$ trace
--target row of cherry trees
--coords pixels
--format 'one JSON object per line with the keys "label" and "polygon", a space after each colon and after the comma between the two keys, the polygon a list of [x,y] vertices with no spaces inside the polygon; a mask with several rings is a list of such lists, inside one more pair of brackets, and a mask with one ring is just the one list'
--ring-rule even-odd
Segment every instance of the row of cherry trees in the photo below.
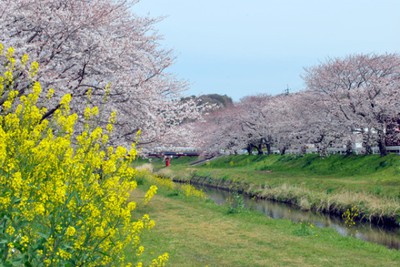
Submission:
{"label": "row of cherry trees", "polygon": [[[160,142],[166,135],[185,120],[199,117],[201,108],[193,101],[180,101],[182,91],[187,88],[186,83],[179,80],[165,70],[174,62],[171,51],[161,49],[158,43],[160,37],[154,29],[154,25],[159,19],[135,16],[134,12],[137,1],[127,0],[0,0],[0,41],[6,47],[14,47],[18,56],[27,53],[40,64],[38,79],[45,88],[54,87],[55,96],[50,103],[45,103],[50,111],[44,116],[50,116],[56,110],[61,96],[67,93],[73,94],[71,106],[82,118],[82,112],[88,104],[101,106],[100,112],[105,120],[113,110],[118,114],[115,133],[111,141],[115,143],[124,144],[136,141],[138,131],[141,131],[140,142],[143,146]],[[0,96],[0,101],[7,99],[7,91]],[[25,85],[20,85],[20,95],[24,94]],[[108,123],[103,120],[96,123]]]}
{"label": "row of cherry trees", "polygon": [[[0,40],[6,47],[13,46],[20,55],[27,53],[40,63],[38,78],[45,88],[54,87],[56,96],[49,102],[45,103],[50,111],[44,116],[50,116],[57,109],[60,96],[70,92],[73,96],[71,107],[82,117],[82,112],[88,104],[101,106],[100,112],[105,120],[112,111],[118,111],[115,133],[111,141],[121,144],[137,141],[137,132],[141,130],[140,142],[142,146],[164,143],[178,144],[185,140],[190,140],[186,145],[202,144],[205,148],[234,150],[245,148],[278,147],[282,153],[289,148],[302,148],[306,144],[314,144],[323,154],[329,146],[346,146],[350,149],[356,132],[362,137],[366,152],[371,152],[371,146],[378,145],[382,154],[386,154],[385,143],[396,128],[399,107],[397,102],[399,89],[399,56],[394,54],[376,55],[355,55],[340,59],[332,59],[318,66],[307,69],[304,78],[307,86],[306,90],[295,94],[275,96],[262,95],[246,97],[237,104],[211,114],[205,121],[177,126],[200,117],[202,106],[197,105],[194,100],[180,101],[182,92],[187,86],[165,70],[174,62],[171,51],[161,49],[158,43],[160,38],[153,28],[158,19],[136,16],[133,12],[137,0],[0,0]],[[7,98],[7,90],[0,97],[0,104]],[[25,85],[20,84],[20,95],[24,94]]]}
{"label": "row of cherry trees", "polygon": [[233,151],[246,148],[251,152],[255,147],[261,154],[264,147],[271,154],[271,147],[278,148],[282,154],[289,148],[304,151],[307,145],[314,145],[321,155],[326,155],[328,147],[345,148],[347,153],[351,153],[356,138],[360,139],[365,152],[372,153],[371,146],[378,146],[381,155],[387,154],[386,145],[391,139],[396,138],[400,111],[400,56],[396,54],[376,55],[372,54],[364,55],[360,54],[341,58],[330,59],[320,65],[306,69],[306,73],[303,78],[306,84],[306,90],[292,94],[273,96],[265,95],[249,96],[244,98],[238,103],[227,108],[210,114],[206,120],[197,124],[198,139],[203,147],[214,150],[223,149]]}

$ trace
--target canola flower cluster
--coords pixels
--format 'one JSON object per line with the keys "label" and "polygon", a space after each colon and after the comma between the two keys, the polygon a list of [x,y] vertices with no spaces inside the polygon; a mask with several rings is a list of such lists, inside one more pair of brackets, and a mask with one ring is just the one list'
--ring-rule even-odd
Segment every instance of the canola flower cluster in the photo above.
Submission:
{"label": "canola flower cluster", "polygon": [[[140,235],[143,230],[154,228],[155,223],[146,213],[140,218],[133,219],[131,213],[136,207],[136,203],[130,200],[131,193],[137,186],[135,179],[137,171],[130,166],[136,155],[135,145],[129,150],[122,147],[115,148],[107,145],[108,135],[102,128],[86,125],[80,134],[74,133],[74,127],[79,115],[70,112],[71,95],[65,95],[60,102],[60,106],[50,119],[43,119],[46,109],[38,106],[38,100],[42,90],[39,82],[33,81],[39,67],[35,61],[27,68],[28,56],[24,55],[19,61],[14,58],[14,50],[10,47],[6,52],[0,43],[0,61],[3,67],[0,77],[0,96],[6,97],[0,108],[0,266],[141,266],[140,257],[144,250],[140,243]],[[15,76],[28,80],[28,86],[23,94],[18,90],[14,90],[14,85],[22,82]],[[151,266],[164,266],[168,259],[167,253],[152,261]],[[83,112],[86,120],[98,115],[98,107],[88,108]],[[128,248],[136,255],[136,263],[127,263],[124,256]],[[158,188],[152,187],[146,195],[148,202]],[[112,130],[112,124],[116,114],[112,114],[107,130]],[[47,98],[51,98],[55,90],[51,89],[47,92]],[[15,75],[25,69],[27,75]]]}
{"label": "canola flower cluster", "polygon": [[158,176],[145,169],[142,167],[137,167],[138,172],[137,176],[147,181],[154,185],[150,187],[150,188],[146,195],[144,200],[144,204],[148,204],[148,200],[146,200],[146,197],[155,186],[156,191],[159,187],[164,188],[170,191],[174,191],[179,194],[181,194],[186,197],[204,198],[203,199],[207,198],[207,195],[201,190],[195,189],[197,188],[190,184],[184,184],[174,183],[172,179],[167,177]]}
{"label": "canola flower cluster", "polygon": [[194,196],[195,197],[202,198],[206,198],[206,194],[202,191],[197,189],[193,186],[189,184],[185,184],[181,186],[181,189],[186,197]]}

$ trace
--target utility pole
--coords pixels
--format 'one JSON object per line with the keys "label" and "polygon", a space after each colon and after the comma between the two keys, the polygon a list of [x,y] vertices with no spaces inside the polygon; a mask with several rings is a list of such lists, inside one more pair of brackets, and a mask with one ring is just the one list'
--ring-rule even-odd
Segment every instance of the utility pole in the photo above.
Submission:
{"label": "utility pole", "polygon": [[289,95],[289,87],[287,84],[287,87],[284,91],[285,96],[286,95]]}

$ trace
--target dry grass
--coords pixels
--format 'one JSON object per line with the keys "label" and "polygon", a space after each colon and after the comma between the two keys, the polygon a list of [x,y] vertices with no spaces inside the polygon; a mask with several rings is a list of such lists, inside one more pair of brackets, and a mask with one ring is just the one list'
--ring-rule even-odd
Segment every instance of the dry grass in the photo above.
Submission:
{"label": "dry grass", "polygon": [[356,193],[347,191],[329,194],[325,193],[320,193],[311,191],[303,187],[297,186],[293,186],[286,184],[282,185],[271,189],[264,189],[261,193],[257,194],[261,197],[280,201],[289,202],[298,206],[304,210],[314,209],[313,210],[340,214],[352,207],[357,207],[360,211],[362,218],[368,220],[391,219],[395,219],[400,214],[400,203],[399,199],[378,197],[372,194],[364,193]]}
{"label": "dry grass", "polygon": [[151,173],[152,173],[154,169],[152,164],[150,163],[147,163],[140,165],[135,168],[139,171],[147,171]]}

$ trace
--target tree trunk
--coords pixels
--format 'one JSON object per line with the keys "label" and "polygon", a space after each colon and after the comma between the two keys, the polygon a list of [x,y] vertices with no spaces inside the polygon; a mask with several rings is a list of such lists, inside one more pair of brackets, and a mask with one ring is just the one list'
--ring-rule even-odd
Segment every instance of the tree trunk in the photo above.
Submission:
{"label": "tree trunk", "polygon": [[256,148],[257,148],[258,154],[259,155],[263,155],[262,144],[261,142]]}
{"label": "tree trunk", "polygon": [[349,156],[353,154],[353,150],[352,143],[349,139],[349,141],[347,141],[346,146],[346,156]]}
{"label": "tree trunk", "polygon": [[380,153],[380,157],[381,155],[382,157],[387,155],[388,153],[387,148],[386,150],[385,138],[383,138],[381,137],[379,141],[378,139],[378,145]]}
{"label": "tree trunk", "polygon": [[328,156],[328,154],[327,147],[323,145],[317,145],[317,150],[320,156],[320,157],[324,158]]}
{"label": "tree trunk", "polygon": [[286,146],[282,146],[280,150],[280,154],[283,155],[285,155],[287,147]]}
{"label": "tree trunk", "polygon": [[251,144],[248,144],[247,148],[246,148],[249,155],[252,155],[252,148],[253,148]]}
{"label": "tree trunk", "polygon": [[362,144],[364,145],[365,149],[365,155],[369,155],[373,154],[373,152],[372,147],[367,143]]}
{"label": "tree trunk", "polygon": [[305,150],[307,149],[306,146],[301,146],[300,151],[300,155],[305,155],[307,151]]}
{"label": "tree trunk", "polygon": [[271,148],[271,144],[270,143],[266,143],[267,154],[270,155],[272,154]]}

